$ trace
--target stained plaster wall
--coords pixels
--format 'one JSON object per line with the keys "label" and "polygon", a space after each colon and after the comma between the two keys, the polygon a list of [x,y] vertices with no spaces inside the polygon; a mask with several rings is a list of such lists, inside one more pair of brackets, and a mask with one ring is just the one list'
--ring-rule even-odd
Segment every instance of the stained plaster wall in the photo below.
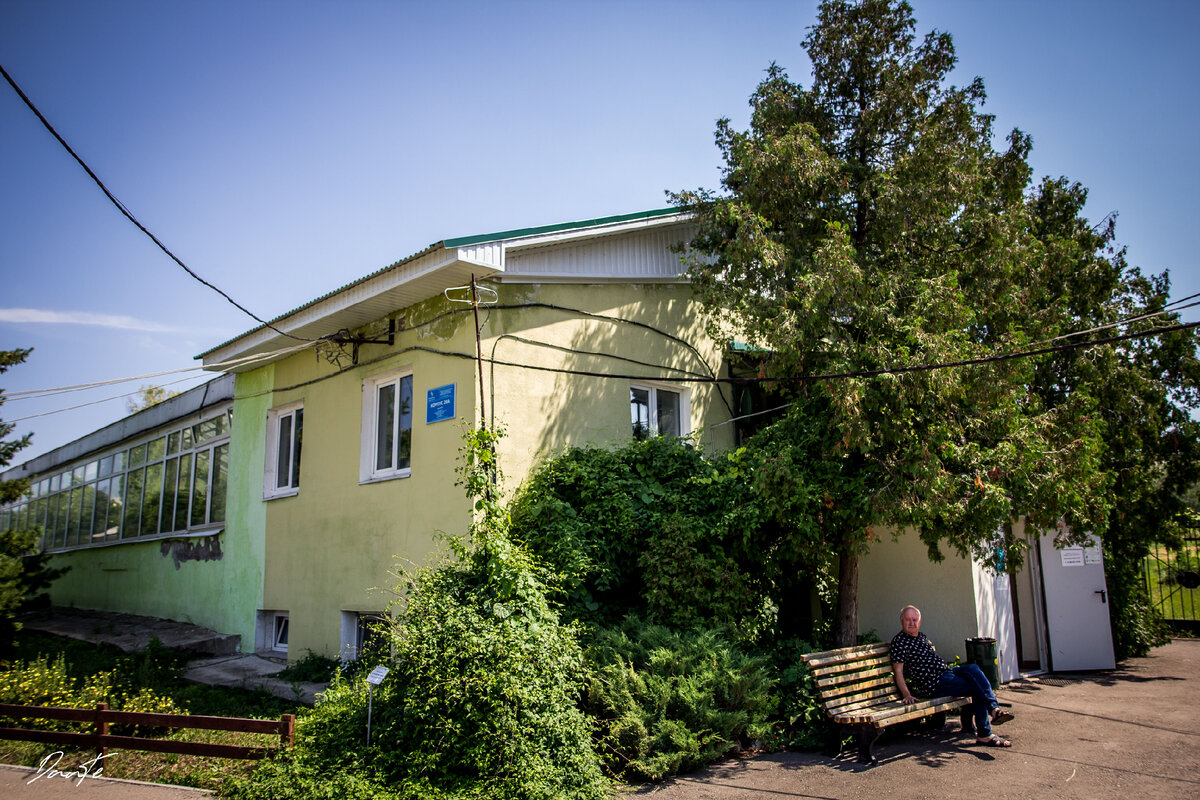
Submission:
{"label": "stained plaster wall", "polygon": [[[304,426],[299,492],[296,496],[262,500],[264,459],[259,454],[246,492],[265,510],[265,573],[262,609],[289,612],[289,659],[302,658],[308,650],[332,656],[340,652],[342,611],[379,612],[392,600],[393,570],[427,564],[441,547],[438,534],[464,535],[469,522],[470,506],[456,482],[455,465],[466,421],[474,418],[474,362],[405,348],[416,346],[460,353],[474,353],[474,338],[469,314],[456,314],[430,326],[399,332],[394,345],[367,345],[360,348],[359,365],[337,374],[334,366],[306,351],[276,364],[270,409],[303,400]],[[363,380],[400,370],[411,370],[413,377],[412,475],[360,485]],[[426,391],[455,383],[457,419],[426,424]],[[403,312],[409,328],[453,307],[439,299]],[[309,383],[283,392],[278,388]]]}
{"label": "stained plaster wall", "polygon": [[[472,355],[475,350],[473,318],[468,309],[437,299],[400,312],[408,329],[397,335],[395,346],[363,346],[358,367],[314,383],[309,381],[332,374],[335,368],[305,352],[276,364],[270,409],[304,401],[304,439],[298,495],[261,501],[263,456],[255,454],[258,475],[248,477],[251,492],[266,509],[266,566],[262,608],[290,613],[289,659],[295,660],[309,650],[333,656],[341,647],[341,611],[381,611],[394,597],[386,590],[396,582],[389,570],[427,564],[441,548],[438,532],[461,536],[469,524],[471,506],[455,483],[457,458],[465,425],[479,415],[476,362],[406,348],[416,346]],[[538,285],[497,285],[500,306],[537,302],[637,320],[696,344],[700,357],[678,342],[645,329],[548,308],[481,310],[483,355],[520,364],[606,373],[661,374],[663,366],[703,373],[720,368],[720,350],[704,335],[703,322],[685,285]],[[504,423],[508,433],[499,448],[510,494],[544,455],[571,445],[612,445],[630,441],[629,381],[484,364],[485,403],[489,424]],[[362,383],[365,379],[410,367],[414,375],[413,466],[411,477],[359,485]],[[712,384],[663,385],[690,391],[691,430],[728,420],[730,415]],[[426,424],[427,390],[456,383],[457,420]],[[700,437],[705,447],[726,448],[732,443],[732,426],[724,425]],[[618,354],[660,366],[644,367],[577,351]],[[427,327],[418,324],[455,308],[461,310]],[[285,392],[278,388],[308,384]],[[265,428],[253,434],[265,440]]]}
{"label": "stained plaster wall", "polygon": [[921,631],[929,637],[942,657],[951,662],[956,655],[966,660],[965,639],[985,634],[979,634],[973,568],[971,561],[947,552],[944,560],[936,563],[929,560],[926,547],[915,533],[906,530],[899,538],[893,538],[893,529],[883,529],[868,554],[860,559],[858,600],[860,633],[872,630],[886,642],[899,631],[900,610],[911,603],[922,611]]}
{"label": "stained plaster wall", "polygon": [[[501,304],[539,303],[636,321],[676,338],[643,327],[542,307],[492,312],[484,329],[483,352],[494,359],[524,365],[598,373],[594,376],[507,366],[485,367],[488,417],[505,423],[510,434],[501,444],[500,453],[511,491],[543,457],[575,445],[613,446],[627,443],[631,437],[630,384],[638,381],[609,375],[680,376],[721,374],[722,351],[705,333],[703,315],[688,286],[676,284],[513,284],[500,286]],[[733,425],[723,425],[732,416],[720,393],[729,399],[730,388],[709,383],[650,381],[654,385],[689,395],[690,417],[687,427],[708,453],[728,449],[733,443]],[[692,344],[697,353],[678,340]]]}

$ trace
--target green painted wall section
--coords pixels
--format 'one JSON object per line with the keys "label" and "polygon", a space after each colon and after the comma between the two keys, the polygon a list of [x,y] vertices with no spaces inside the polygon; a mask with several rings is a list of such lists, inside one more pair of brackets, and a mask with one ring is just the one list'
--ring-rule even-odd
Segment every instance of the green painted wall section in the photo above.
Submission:
{"label": "green painted wall section", "polygon": [[254,652],[257,612],[261,608],[266,559],[266,511],[261,500],[266,441],[266,415],[272,401],[272,389],[275,379],[275,365],[269,365],[247,373],[240,374],[236,377],[230,460],[229,495],[227,501],[227,521],[226,590],[232,599],[229,605],[236,615],[230,622],[230,631],[241,634],[243,652]]}
{"label": "green painted wall section", "polygon": [[[255,612],[260,600],[263,568],[263,514],[258,504],[248,506],[234,487],[246,485],[248,464],[262,461],[263,422],[268,395],[256,400],[235,401],[235,430],[242,431],[231,438],[229,488],[225,531],[211,536],[136,541],[63,553],[53,557],[53,566],[67,566],[71,570],[51,586],[51,600],[56,605],[139,614],[188,622],[222,632],[242,635],[242,649],[253,649]],[[261,391],[272,383],[270,366],[248,376],[239,376],[237,394]]]}

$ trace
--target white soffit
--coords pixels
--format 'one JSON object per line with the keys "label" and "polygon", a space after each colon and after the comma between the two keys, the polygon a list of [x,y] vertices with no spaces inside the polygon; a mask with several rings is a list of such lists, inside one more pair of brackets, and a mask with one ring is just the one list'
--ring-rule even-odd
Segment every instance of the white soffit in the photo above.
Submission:
{"label": "white soffit", "polygon": [[[296,337],[316,339],[344,329],[353,330],[420,302],[440,295],[445,289],[470,283],[472,274],[478,280],[503,271],[503,249],[498,243],[446,249],[438,248],[379,272],[273,321],[272,326]],[[228,361],[287,348],[301,343],[264,325],[201,355],[204,365],[221,371],[238,372],[255,369],[276,360],[268,358],[244,366],[224,368],[212,366]]]}

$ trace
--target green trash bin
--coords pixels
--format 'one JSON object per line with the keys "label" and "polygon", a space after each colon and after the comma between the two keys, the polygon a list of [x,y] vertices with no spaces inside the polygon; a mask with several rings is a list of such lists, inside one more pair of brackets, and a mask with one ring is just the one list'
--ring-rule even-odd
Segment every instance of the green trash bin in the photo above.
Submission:
{"label": "green trash bin", "polygon": [[996,640],[990,637],[969,638],[965,641],[967,657],[967,663],[978,665],[991,684],[993,691],[999,688],[1000,682],[998,656],[998,646]]}

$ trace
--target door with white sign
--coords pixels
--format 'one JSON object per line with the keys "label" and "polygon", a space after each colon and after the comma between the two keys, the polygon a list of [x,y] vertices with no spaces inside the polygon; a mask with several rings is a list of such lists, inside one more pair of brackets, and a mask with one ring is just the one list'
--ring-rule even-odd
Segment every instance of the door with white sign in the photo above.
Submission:
{"label": "door with white sign", "polygon": [[1050,656],[1050,669],[1056,671],[1074,671],[1111,669],[1115,667],[1102,550],[1098,540],[1094,536],[1090,547],[1055,548],[1053,532],[1044,532],[1039,541]]}

